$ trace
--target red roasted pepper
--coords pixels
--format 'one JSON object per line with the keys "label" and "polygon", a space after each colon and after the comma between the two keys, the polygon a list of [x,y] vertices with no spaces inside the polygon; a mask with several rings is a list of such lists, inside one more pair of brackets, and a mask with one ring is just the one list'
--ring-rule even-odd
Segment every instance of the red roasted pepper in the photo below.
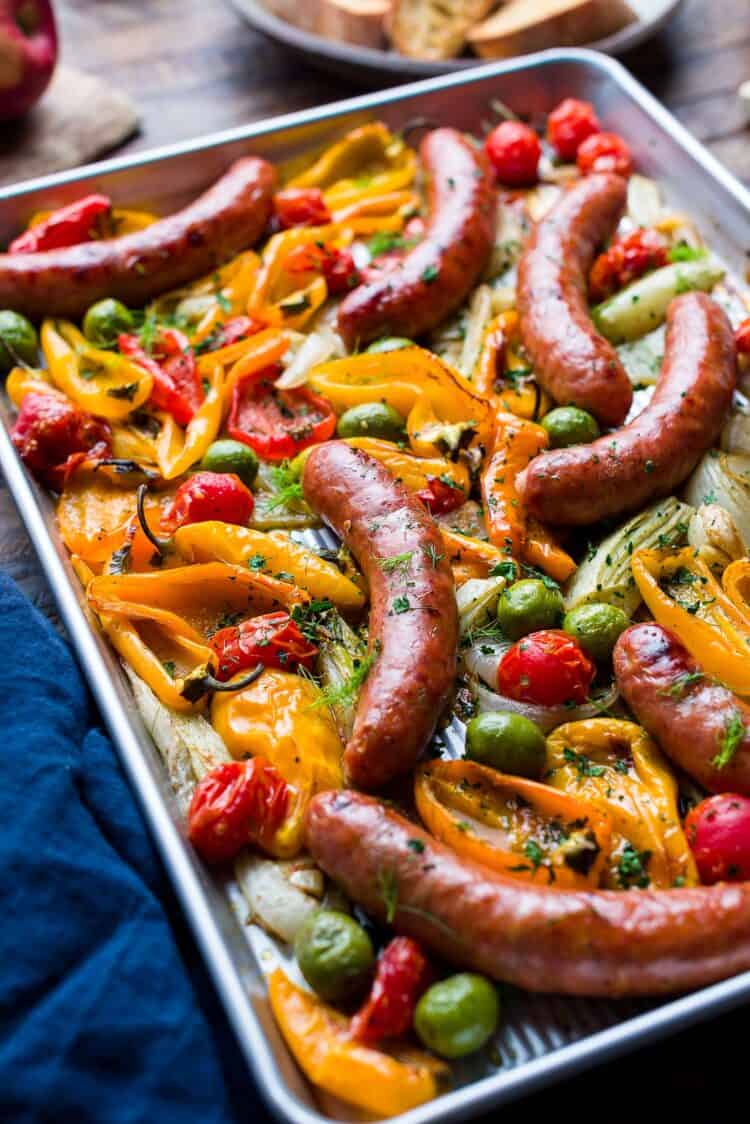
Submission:
{"label": "red roasted pepper", "polygon": [[377,1043],[380,1039],[397,1037],[407,1032],[411,1027],[417,1001],[430,984],[431,978],[430,966],[419,944],[410,938],[400,936],[391,940],[379,957],[375,976],[369,996],[351,1021],[351,1035],[357,1041],[368,1044]]}
{"label": "red roasted pepper", "polygon": [[285,269],[291,273],[317,272],[322,274],[326,281],[329,293],[334,295],[346,292],[360,283],[360,276],[351,253],[327,244],[315,243],[309,245],[296,247],[288,256],[285,262]]}
{"label": "red roasted pepper", "polygon": [[234,473],[216,473],[207,471],[194,474],[179,486],[172,501],[161,520],[161,528],[170,533],[183,525],[214,520],[222,522],[246,526],[254,510],[254,495]]}
{"label": "red roasted pepper", "polygon": [[225,628],[215,633],[209,643],[217,656],[218,664],[215,674],[220,681],[227,681],[237,673],[260,664],[281,670],[294,671],[300,666],[310,669],[318,651],[317,647],[303,635],[288,613],[280,611],[245,620],[238,625]]}
{"label": "red roasted pepper", "polygon": [[108,229],[111,212],[111,200],[104,195],[92,194],[54,212],[41,222],[26,231],[11,243],[8,250],[11,254],[34,253],[66,247],[97,239],[109,233]]}
{"label": "red roasted pepper", "polygon": [[85,459],[109,456],[111,449],[111,430],[106,422],[79,409],[71,402],[56,394],[30,392],[23,400],[18,418],[11,432],[11,439],[23,462],[38,480],[57,491],[61,491],[69,475]]}
{"label": "red roasted pepper", "polygon": [[199,350],[217,350],[231,345],[241,340],[249,337],[261,331],[266,325],[265,321],[253,316],[243,316],[235,317],[218,326],[214,332],[199,346]]}
{"label": "red roasted pepper", "polygon": [[225,763],[211,770],[196,787],[189,811],[188,832],[192,844],[208,863],[228,862],[245,846],[253,843],[267,850],[276,832],[286,816],[289,800],[288,786],[274,765],[259,756],[250,760]]}
{"label": "red roasted pepper", "polygon": [[154,406],[167,412],[182,426],[188,425],[203,402],[205,396],[194,354],[184,333],[175,329],[161,329],[150,353],[145,349],[139,335],[121,334],[118,339],[118,349],[152,374],[154,382],[150,400]]}
{"label": "red roasted pepper", "polygon": [[448,483],[438,477],[428,477],[427,487],[421,490],[417,494],[433,516],[445,514],[455,510],[465,502],[467,497],[462,488]]}
{"label": "red roasted pepper", "polygon": [[231,437],[248,445],[262,458],[273,461],[291,458],[308,446],[327,440],[335,431],[337,418],[329,402],[304,388],[283,391],[276,388],[273,381],[280,374],[280,367],[275,366],[250,374],[237,383],[233,391],[231,408],[226,428]]}
{"label": "red roasted pepper", "polygon": [[332,218],[319,188],[287,188],[277,193],[274,198],[274,214],[275,224],[280,230],[294,227],[323,225],[331,222]]}
{"label": "red roasted pepper", "polygon": [[601,301],[639,278],[648,271],[667,265],[669,246],[667,240],[658,231],[651,229],[639,229],[614,241],[608,250],[599,255],[592,266],[589,277],[589,291],[592,301]]}

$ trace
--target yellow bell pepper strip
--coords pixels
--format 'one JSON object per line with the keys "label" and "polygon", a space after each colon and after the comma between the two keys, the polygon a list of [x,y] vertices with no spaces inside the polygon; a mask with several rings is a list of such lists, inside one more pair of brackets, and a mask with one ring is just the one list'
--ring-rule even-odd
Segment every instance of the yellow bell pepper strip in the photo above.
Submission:
{"label": "yellow bell pepper strip", "polygon": [[[356,229],[357,233],[366,233],[373,232],[377,229],[390,229],[392,225],[400,230],[404,223],[404,216],[418,210],[420,201],[418,196],[413,191],[393,191],[376,195],[371,194],[363,196],[332,212],[334,222],[351,229]],[[368,219],[374,221],[370,229],[359,227],[358,223]],[[390,220],[384,227],[383,218]]]}
{"label": "yellow bell pepper strip", "polygon": [[435,355],[422,348],[411,346],[384,353],[365,353],[320,364],[311,371],[308,378],[308,386],[329,400],[338,414],[356,405],[373,402],[386,402],[404,417],[408,416],[420,396],[426,396],[436,417],[443,422],[473,422],[480,438],[489,440],[492,426],[492,412],[488,402],[476,394],[470,383]]}
{"label": "yellow bell pepper strip", "polygon": [[[148,684],[163,704],[181,713],[194,713],[205,708],[206,698],[191,699],[182,694],[185,682],[195,670],[206,667],[212,653],[207,646],[175,634],[153,622],[132,620],[119,615],[96,610],[103,630],[115,649],[129,667]],[[96,577],[89,584],[89,588],[102,577]]]}
{"label": "yellow bell pepper strip", "polygon": [[551,401],[534,380],[529,369],[519,353],[520,336],[518,311],[511,309],[501,313],[486,325],[479,359],[472,381],[477,391],[491,400],[497,409],[531,420],[536,420],[549,410]]}
{"label": "yellow bell pepper strip", "polygon": [[277,858],[293,857],[303,847],[304,817],[309,801],[317,792],[343,787],[342,757],[343,747],[330,712],[326,707],[317,705],[322,697],[320,690],[310,679],[288,671],[266,668],[263,675],[249,686],[230,694],[214,694],[211,708],[211,722],[234,758],[263,757],[276,767],[290,788],[290,800],[284,822],[275,835],[270,850]]}
{"label": "yellow bell pepper strip", "polygon": [[62,540],[69,551],[91,564],[100,564],[108,560],[124,543],[136,509],[136,489],[119,487],[103,474],[79,470],[68,479],[57,505],[56,516]]}
{"label": "yellow bell pepper strip", "polygon": [[476,432],[473,421],[449,423],[440,421],[427,394],[421,394],[416,400],[407,418],[406,430],[412,452],[421,457],[437,457],[445,455],[456,455],[460,449],[469,445]]}
{"label": "yellow bell pepper strip", "polygon": [[372,122],[354,129],[338,142],[324,150],[314,163],[288,181],[287,186],[304,188],[317,187],[323,190],[325,203],[330,210],[341,207],[365,194],[375,194],[407,188],[414,180],[417,169],[416,154],[399,138],[394,136],[382,122]]}
{"label": "yellow bell pepper strip", "polygon": [[675,633],[706,673],[740,695],[750,696],[750,617],[722,589],[706,564],[696,557],[692,549],[686,548],[675,553],[665,550],[647,550],[636,552],[631,562],[632,573],[644,601],[657,622]]}
{"label": "yellow bell pepper strip", "polygon": [[268,316],[269,310],[282,315],[284,327],[299,329],[310,319],[327,298],[328,289],[324,278],[308,271],[300,272],[289,267],[294,260],[293,255],[305,247],[328,245],[340,248],[349,244],[353,237],[352,232],[346,232],[337,223],[313,227],[297,227],[272,235],[263,252],[262,263],[248,298],[247,310],[252,315],[257,315],[262,319]]}
{"label": "yellow bell pepper strip", "polygon": [[443,479],[453,487],[462,490],[467,497],[470,489],[470,473],[464,464],[450,461],[439,456],[427,457],[418,457],[402,450],[396,444],[382,439],[366,437],[344,438],[346,444],[363,451],[381,462],[388,471],[411,491],[423,491],[431,478]]}
{"label": "yellow bell pepper strip", "polygon": [[508,561],[507,556],[491,543],[466,535],[460,534],[441,524],[439,529],[443,540],[446,556],[452,566],[455,584],[459,586],[472,578],[486,579],[492,570],[500,564]]}
{"label": "yellow bell pepper strip", "polygon": [[463,856],[502,873],[557,888],[581,888],[597,886],[608,859],[611,843],[612,825],[609,815],[596,805],[570,793],[558,791],[545,784],[515,776],[510,776],[468,760],[438,760],[419,766],[415,778],[415,799],[417,810],[428,831]]}
{"label": "yellow bell pepper strip", "polygon": [[177,529],[173,539],[175,551],[187,562],[200,562],[219,561],[250,568],[252,572],[280,576],[305,590],[316,600],[328,599],[346,614],[363,609],[365,598],[363,591],[341,572],[335,565],[290,539],[287,535],[277,532],[267,533],[217,521],[188,524]]}
{"label": "yellow bell pepper strip", "polygon": [[188,471],[205,453],[218,434],[221,425],[223,410],[224,371],[221,365],[216,365],[208,376],[205,398],[184,431],[169,414],[160,414],[161,431],[156,441],[156,456],[160,472],[165,480],[172,480]]}
{"label": "yellow bell pepper strip", "polygon": [[360,1044],[351,1038],[348,1018],[309,992],[293,984],[279,967],[268,978],[269,999],[274,1018],[286,1043],[301,1069],[313,1086],[377,1118],[397,1116],[433,1099],[448,1085],[449,1071],[446,1065],[427,1053],[406,1047],[389,1052]]}
{"label": "yellow bell pepper strip", "polygon": [[516,478],[533,458],[547,446],[548,436],[542,427],[510,414],[497,413],[492,452],[482,470],[481,485],[487,527],[490,539],[501,551],[517,559],[521,558],[527,535],[526,514],[516,488]]}
{"label": "yellow bell pepper strip", "polygon": [[[235,387],[249,375],[273,366],[284,356],[290,345],[292,337],[286,332],[276,329],[269,329],[253,337],[248,341],[236,360],[232,364],[225,378],[222,393],[222,414],[227,414],[231,407]],[[213,356],[215,360],[220,352]]]}
{"label": "yellow bell pepper strip", "polygon": [[527,519],[526,525],[527,533],[523,548],[523,558],[526,563],[542,570],[559,583],[567,581],[577,569],[576,563],[557,542],[549,530],[532,517]]}
{"label": "yellow bell pepper strip", "polygon": [[[215,324],[244,313],[260,262],[258,255],[252,251],[245,251],[218,268],[215,272],[201,278],[190,285],[173,290],[161,295],[149,305],[146,311],[147,321],[158,323],[178,320],[180,325],[197,326],[191,341],[197,343],[210,333]],[[208,317],[214,318],[209,324]]]}
{"label": "yellow bell pepper strip", "polygon": [[678,787],[669,763],[645,731],[637,724],[617,719],[598,718],[561,725],[547,739],[548,770],[544,779],[555,788],[580,797],[610,816],[613,828],[612,847],[604,884],[612,888],[621,889],[649,884],[653,889],[696,885],[699,881],[696,867],[682,827],[678,807]]}
{"label": "yellow bell pepper strip", "polygon": [[26,367],[14,367],[8,375],[5,386],[6,392],[11,403],[18,409],[28,393],[54,394],[63,397],[67,397],[63,392],[54,387],[46,370]]}
{"label": "yellow bell pepper strip", "polygon": [[724,591],[733,603],[750,622],[750,559],[744,558],[733,562],[724,570],[722,577],[722,584]]}
{"label": "yellow bell pepper strip", "polygon": [[42,325],[40,336],[42,348],[46,358],[50,377],[54,385],[88,413],[110,420],[121,421],[147,401],[151,393],[153,377],[139,365],[120,355],[93,347],[74,325],[65,321],[45,320]]}

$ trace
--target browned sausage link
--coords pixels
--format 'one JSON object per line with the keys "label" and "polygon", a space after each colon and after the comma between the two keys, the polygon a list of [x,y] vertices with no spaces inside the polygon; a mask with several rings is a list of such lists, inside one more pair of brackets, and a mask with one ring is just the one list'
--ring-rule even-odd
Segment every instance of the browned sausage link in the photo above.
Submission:
{"label": "browned sausage link", "polygon": [[668,309],[665,357],[659,381],[650,403],[630,424],[589,444],[541,453],[519,477],[518,490],[530,512],[542,521],[570,525],[585,525],[639,508],[653,499],[670,494],[688,476],[704,451],[714,443],[730,405],[737,375],[731,325],[722,309],[704,293],[689,293],[674,299]]}
{"label": "browned sausage link", "polygon": [[369,586],[370,604],[369,644],[374,660],[358,703],[353,732],[345,750],[344,763],[348,779],[359,788],[376,789],[411,769],[430,739],[453,686],[456,671],[457,613],[452,575],[439,532],[423,505],[392,478],[381,464],[364,453],[337,441],[317,447],[307,459],[302,486],[308,503],[338,533],[356,557]]}
{"label": "browned sausage link", "polygon": [[394,928],[417,939],[453,963],[533,991],[575,995],[616,997],[665,994],[701,986],[750,968],[750,883],[655,891],[569,891],[537,886],[501,875],[463,858],[372,798],[348,791],[323,793],[313,800],[307,814],[307,843],[312,856],[349,897],[381,921],[395,905]]}
{"label": "browned sausage link", "polygon": [[218,182],[182,211],[162,219],[143,230],[106,241],[94,241],[70,247],[33,254],[0,255],[0,307],[13,309],[37,320],[47,316],[79,318],[93,302],[110,295],[136,307],[167,290],[206,274],[234,255],[252,246],[259,239],[270,217],[276,176],[273,166],[260,158],[248,157],[237,161]]}
{"label": "browned sausage link", "polygon": [[428,134],[421,145],[421,160],[429,178],[429,219],[424,240],[406,256],[400,267],[379,279],[359,286],[344,299],[338,314],[339,331],[350,348],[387,335],[398,335],[413,338],[431,330],[462,303],[478,279],[491,250],[495,226],[495,199],[489,172],[481,154],[456,129],[440,128]]}
{"label": "browned sausage link", "polygon": [[[750,707],[728,689],[702,674],[701,668],[674,634],[654,622],[632,626],[619,639],[614,652],[615,674],[622,696],[639,721],[659,744],[667,756],[707,789],[716,793],[728,791],[750,796]],[[736,737],[737,743],[726,765],[716,764],[723,749],[733,744]]]}
{"label": "browned sausage link", "polygon": [[626,202],[626,184],[622,178],[609,172],[584,177],[565,193],[548,214],[537,224],[518,266],[518,302],[522,337],[537,379],[559,405],[573,404],[592,412],[606,427],[623,423],[632,402],[632,386],[613,346],[595,331],[589,312],[587,298],[587,278],[597,250],[614,231]]}

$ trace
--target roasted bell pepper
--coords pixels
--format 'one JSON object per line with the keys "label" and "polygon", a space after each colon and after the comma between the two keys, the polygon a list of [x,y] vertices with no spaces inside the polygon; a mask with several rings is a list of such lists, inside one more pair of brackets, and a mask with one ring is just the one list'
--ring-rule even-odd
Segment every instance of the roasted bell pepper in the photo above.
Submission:
{"label": "roasted bell pepper", "polygon": [[217,436],[221,425],[223,406],[224,373],[222,366],[217,364],[206,377],[207,386],[204,400],[185,430],[179,427],[171,414],[160,414],[161,429],[156,440],[156,456],[160,472],[165,480],[172,480],[188,471],[204,454]]}
{"label": "roasted bell pepper", "polygon": [[352,234],[345,235],[336,224],[326,223],[325,225],[301,227],[283,231],[271,237],[263,250],[262,262],[248,298],[248,311],[263,318],[272,314],[281,315],[284,328],[300,330],[324,302],[329,292],[324,278],[313,272],[301,274],[294,268],[295,258],[301,249],[324,245],[344,250],[352,240]]}
{"label": "roasted bell pepper", "polygon": [[12,369],[7,377],[5,385],[6,392],[11,403],[19,410],[25,396],[30,393],[49,393],[64,399],[68,397],[53,385],[46,369],[39,369],[18,366]]}
{"label": "roasted bell pepper", "polygon": [[[56,515],[61,537],[68,550],[94,566],[103,564],[123,545],[134,519],[136,508],[136,487],[122,487],[100,472],[79,470],[69,478],[57,504]],[[150,510],[159,510],[157,502],[150,500]]]}
{"label": "roasted bell pepper", "polygon": [[223,387],[223,411],[225,415],[229,412],[237,385],[250,375],[270,368],[284,356],[290,345],[292,337],[290,333],[273,327],[260,332],[249,339],[238,343],[199,359],[199,368],[204,375],[221,363],[223,368],[228,368]]}
{"label": "roasted bell pepper", "polygon": [[645,731],[634,723],[611,718],[598,718],[561,725],[547,738],[548,783],[557,789],[581,798],[600,809],[611,818],[613,830],[612,846],[605,877],[607,886],[621,889],[646,883],[655,888],[698,884],[697,871],[681,823],[678,807],[678,787],[670,765]]}
{"label": "roasted bell pepper", "polygon": [[269,1000],[274,1017],[284,1039],[304,1074],[314,1086],[376,1117],[397,1116],[434,1098],[448,1084],[449,1074],[447,1066],[425,1052],[405,1047],[389,1052],[359,1044],[350,1037],[348,1019],[313,995],[292,983],[281,969],[277,967],[269,977]]}
{"label": "roasted bell pepper", "polygon": [[401,449],[392,442],[370,437],[345,438],[345,443],[366,453],[380,461],[396,479],[400,480],[409,491],[420,492],[426,489],[432,479],[443,480],[448,486],[460,492],[464,500],[468,495],[471,483],[468,470],[464,464],[437,457],[417,457]]}
{"label": "roasted bell pepper", "polygon": [[167,323],[177,317],[181,323],[190,325],[192,345],[202,345],[218,326],[232,318],[246,313],[248,301],[260,263],[259,256],[252,251],[245,251],[232,259],[213,273],[189,285],[164,294],[151,303],[147,310],[148,317],[157,323],[162,322]]}
{"label": "roasted bell pepper", "polygon": [[441,524],[440,529],[445,547],[445,554],[453,569],[455,583],[459,585],[473,578],[485,579],[490,575],[492,570],[499,565],[508,561],[507,556],[491,543],[453,531]]}
{"label": "roasted bell pepper", "polygon": [[53,384],[83,409],[108,420],[122,420],[147,401],[152,392],[153,376],[139,365],[120,355],[94,347],[73,324],[66,321],[45,320],[42,325],[40,336],[42,348],[47,361],[49,374]]}
{"label": "roasted bell pepper", "polygon": [[19,414],[11,431],[11,440],[21,459],[36,478],[54,490],[61,491],[69,477],[80,464],[107,456],[111,448],[111,430],[106,422],[79,409],[68,399],[55,393],[33,391],[24,396]]}
{"label": "roasted bell pepper", "polygon": [[187,562],[202,562],[219,561],[250,568],[254,572],[275,575],[286,574],[299,587],[307,591],[316,600],[328,599],[341,610],[348,612],[360,610],[365,604],[364,593],[332,563],[304,547],[281,532],[267,533],[214,521],[183,526],[174,533],[174,545],[176,552]]}
{"label": "roasted bell pepper", "polygon": [[397,191],[409,187],[414,180],[417,168],[416,155],[400,138],[394,136],[382,122],[372,122],[354,129],[339,141],[325,150],[312,165],[289,180],[289,186],[306,188],[317,187],[323,190],[325,202],[330,210],[340,209],[365,196]]}
{"label": "roasted bell pepper", "polygon": [[310,799],[318,792],[343,787],[343,776],[341,762],[343,747],[328,708],[317,705],[322,696],[320,690],[310,679],[282,670],[268,669],[253,684],[235,693],[213,695],[210,720],[235,759],[260,756],[273,763],[290,788],[290,796],[286,818],[274,837],[272,853],[281,858],[294,856],[303,846],[304,816]]}
{"label": "roasted bell pepper", "polygon": [[350,1036],[357,1041],[367,1044],[374,1044],[385,1038],[399,1037],[411,1031],[417,1002],[432,981],[433,975],[431,966],[421,946],[410,937],[398,936],[392,939],[379,955],[374,979],[368,997],[352,1019]]}
{"label": "roasted bell pepper", "polygon": [[336,415],[327,401],[303,387],[287,390],[277,388],[274,383],[282,372],[277,365],[247,375],[235,384],[230,412],[225,426],[230,437],[249,445],[263,460],[280,461],[292,458],[307,447],[324,441],[333,435],[336,427]]}
{"label": "roasted bell pepper", "polygon": [[633,576],[645,603],[658,623],[674,632],[707,674],[714,677],[741,695],[750,695],[750,615],[724,592],[705,563],[696,557],[692,549],[686,548],[677,552],[666,550],[647,550],[636,552],[631,563]]}
{"label": "roasted bell pepper", "polygon": [[530,368],[526,365],[519,352],[520,345],[519,316],[516,310],[512,309],[501,313],[486,325],[481,352],[472,380],[477,392],[490,399],[497,410],[531,420],[538,420],[549,408],[550,400],[534,380]]}
{"label": "roasted bell pepper", "polygon": [[606,866],[611,844],[612,825],[609,815],[591,802],[541,783],[502,773],[467,760],[438,760],[419,766],[415,779],[415,801],[420,816],[428,830],[458,853],[502,873],[559,888],[596,886]]}
{"label": "roasted bell pepper", "polygon": [[508,556],[520,559],[527,536],[526,514],[516,488],[516,478],[533,458],[548,446],[547,432],[540,426],[523,420],[511,414],[497,413],[492,451],[482,470],[481,483],[486,519],[490,540]]}
{"label": "roasted bell pepper", "polygon": [[476,434],[476,426],[472,420],[457,422],[446,422],[439,419],[427,394],[421,394],[417,398],[407,417],[406,430],[411,450],[418,456],[426,457],[443,456],[457,457],[460,450],[469,446]]}
{"label": "roasted bell pepper", "polygon": [[324,396],[339,414],[361,403],[385,402],[406,418],[421,395],[426,395],[436,418],[447,423],[473,423],[479,437],[488,440],[491,432],[492,416],[489,403],[475,393],[470,383],[435,355],[424,349],[412,346],[384,353],[365,353],[320,364],[310,372],[308,383],[318,393]]}
{"label": "roasted bell pepper", "polygon": [[187,426],[198,411],[205,397],[194,354],[184,333],[175,329],[161,329],[149,352],[143,345],[139,335],[121,334],[118,338],[118,348],[121,354],[128,356],[135,363],[151,374],[153,383],[150,400],[155,409],[167,411],[181,426]]}
{"label": "roasted bell pepper", "polygon": [[99,194],[91,194],[44,216],[36,216],[37,221],[26,231],[11,243],[8,249],[9,254],[35,253],[67,247],[101,238],[110,231],[111,211],[111,201],[109,197]]}

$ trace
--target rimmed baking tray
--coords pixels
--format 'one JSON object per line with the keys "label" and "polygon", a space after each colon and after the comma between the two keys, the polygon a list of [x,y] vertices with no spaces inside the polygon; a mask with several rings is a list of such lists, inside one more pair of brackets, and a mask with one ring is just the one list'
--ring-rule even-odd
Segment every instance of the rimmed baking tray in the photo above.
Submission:
{"label": "rimmed baking tray", "polygon": [[[238,155],[254,151],[277,161],[329,140],[362,121],[378,116],[395,130],[417,115],[476,132],[489,114],[489,102],[496,97],[535,118],[568,94],[593,101],[605,126],[621,131],[632,145],[639,170],[660,180],[669,199],[696,217],[709,242],[739,273],[745,272],[750,241],[750,194],[616,62],[587,50],[547,52],[504,64],[495,64],[295,114],[151,152],[114,160],[0,190],[0,239],[6,242],[35,210],[54,207],[95,189],[108,193],[118,204],[145,206],[167,214],[214,180]],[[189,921],[258,1087],[279,1118],[299,1124],[315,1124],[332,1117],[361,1119],[361,1115],[326,1102],[326,1112],[292,1060],[274,1024],[266,999],[262,973],[278,952],[256,929],[240,925],[230,903],[232,886],[220,885],[203,867],[187,843],[174,796],[156,750],[138,714],[119,662],[87,615],[82,596],[56,529],[52,502],[30,478],[14,453],[7,431],[13,416],[6,400],[0,401],[0,467],[36,550],[85,673]],[[455,1119],[485,1110],[750,999],[750,971],[721,983],[663,1003],[583,1001],[513,992],[506,999],[504,1024],[491,1050],[456,1068],[454,1090],[400,1118],[407,1124]]]}

